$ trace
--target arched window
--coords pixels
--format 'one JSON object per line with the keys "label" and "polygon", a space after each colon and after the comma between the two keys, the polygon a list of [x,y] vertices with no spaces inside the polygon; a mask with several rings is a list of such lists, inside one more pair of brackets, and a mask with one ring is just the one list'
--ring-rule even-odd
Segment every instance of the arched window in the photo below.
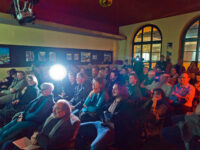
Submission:
{"label": "arched window", "polygon": [[162,47],[162,36],[160,30],[154,25],[146,25],[144,26],[138,30],[134,36],[133,40],[132,57],[134,58],[137,56],[144,59],[144,61],[145,65],[149,65],[150,68],[155,65],[155,62],[159,61]]}
{"label": "arched window", "polygon": [[182,48],[181,57],[183,60],[185,66],[188,67],[191,62],[191,61],[195,61],[199,62],[200,60],[200,17],[197,18],[191,22],[184,32],[183,34],[182,41]]}

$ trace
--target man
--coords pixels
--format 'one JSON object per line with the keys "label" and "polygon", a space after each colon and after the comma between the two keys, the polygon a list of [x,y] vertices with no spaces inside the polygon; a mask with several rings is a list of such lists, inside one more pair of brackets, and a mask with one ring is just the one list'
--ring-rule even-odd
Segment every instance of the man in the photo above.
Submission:
{"label": "man", "polygon": [[161,55],[160,59],[161,60],[156,63],[156,68],[161,70],[162,71],[166,71],[166,67],[167,65],[165,61],[163,60],[165,59],[164,55]]}
{"label": "man", "polygon": [[192,104],[195,94],[195,87],[190,84],[189,83],[190,78],[188,74],[186,73],[182,73],[179,79],[180,79],[180,83],[179,83],[175,85],[169,98],[171,101],[172,106],[174,106],[174,110],[176,114],[185,114],[187,112],[191,112],[192,110]]}
{"label": "man", "polygon": [[83,106],[83,104],[89,93],[91,89],[91,88],[86,81],[85,75],[82,73],[78,73],[76,78],[77,84],[77,86],[75,88],[74,96],[70,101],[70,102],[73,106],[72,107],[73,111],[75,109],[79,112]]}
{"label": "man", "polygon": [[0,92],[0,104],[4,104],[8,102],[19,98],[21,95],[22,90],[24,89],[27,84],[26,80],[25,79],[25,73],[22,71],[18,71],[17,74],[17,78],[14,79],[12,83],[9,87],[8,90],[4,90]]}
{"label": "man", "polygon": [[67,101],[63,100],[58,100],[54,106],[53,108],[53,112],[46,120],[40,132],[36,132],[32,135],[31,140],[32,144],[34,144],[38,143],[39,146],[44,150],[59,150],[63,148],[67,149],[70,145],[75,139],[80,125],[80,121],[75,115],[71,114],[71,110],[70,105]]}
{"label": "man", "polygon": [[43,95],[37,98],[31,102],[29,104],[23,113],[17,113],[20,115],[16,115],[11,122],[6,125],[2,128],[0,130],[0,145],[4,143],[5,141],[16,138],[20,136],[28,136],[29,132],[30,133],[43,123],[50,114],[51,112],[52,106],[53,108],[54,102],[52,92],[54,88],[53,84],[49,83],[43,83],[41,86],[41,94]]}

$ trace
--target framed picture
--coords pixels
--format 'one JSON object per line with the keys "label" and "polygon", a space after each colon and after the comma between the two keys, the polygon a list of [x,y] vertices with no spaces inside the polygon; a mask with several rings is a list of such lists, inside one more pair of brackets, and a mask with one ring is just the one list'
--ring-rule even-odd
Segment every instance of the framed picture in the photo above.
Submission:
{"label": "framed picture", "polygon": [[104,53],[104,63],[111,63],[112,61],[112,54],[108,53]]}
{"label": "framed picture", "polygon": [[10,64],[10,49],[6,47],[0,47],[0,65],[9,64]]}
{"label": "framed picture", "polygon": [[51,62],[55,62],[56,60],[56,53],[54,52],[49,52],[49,61]]}
{"label": "framed picture", "polygon": [[41,63],[42,62],[46,61],[46,52],[44,52],[40,51],[38,54],[38,59]]}
{"label": "framed picture", "polygon": [[73,60],[72,59],[72,53],[66,53],[66,59],[69,61]]}
{"label": "framed picture", "polygon": [[98,59],[98,56],[96,55],[92,55],[92,60],[96,60],[95,61]]}
{"label": "framed picture", "polygon": [[81,62],[84,63],[90,63],[91,61],[91,53],[89,52],[81,52]]}
{"label": "framed picture", "polygon": [[32,51],[26,51],[26,62],[33,62],[34,60],[34,52]]}
{"label": "framed picture", "polygon": [[75,53],[74,56],[74,61],[78,61],[79,59],[79,54]]}

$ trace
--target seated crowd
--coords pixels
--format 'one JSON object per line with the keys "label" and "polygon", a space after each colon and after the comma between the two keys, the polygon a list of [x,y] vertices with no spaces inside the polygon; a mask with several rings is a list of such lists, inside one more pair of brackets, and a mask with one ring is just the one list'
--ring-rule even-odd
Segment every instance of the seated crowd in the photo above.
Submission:
{"label": "seated crowd", "polygon": [[[98,66],[83,68],[84,67],[71,66],[66,77],[63,81],[61,88],[47,77],[42,77],[38,70],[29,74],[14,69],[8,70],[8,77],[0,81],[0,148],[3,150],[14,150],[20,149],[12,142],[24,137],[30,138],[31,143],[40,147],[36,149],[53,150],[109,150],[109,148],[120,150],[129,150],[142,149],[146,142],[157,136],[169,148],[179,150],[195,150],[196,146],[194,141],[198,142],[200,138],[200,72],[195,62],[192,62],[186,71],[180,60],[178,64],[172,65],[168,56],[165,62],[162,55],[161,59],[151,71],[148,67],[144,67],[140,63],[141,67],[133,67],[125,64],[122,68],[108,66],[99,68]],[[143,72],[140,71],[142,66]]]}

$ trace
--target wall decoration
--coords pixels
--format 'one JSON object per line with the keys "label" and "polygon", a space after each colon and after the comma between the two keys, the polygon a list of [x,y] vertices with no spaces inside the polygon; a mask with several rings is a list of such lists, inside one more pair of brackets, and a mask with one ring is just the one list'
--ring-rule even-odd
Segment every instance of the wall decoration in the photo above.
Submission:
{"label": "wall decoration", "polygon": [[86,63],[92,62],[91,61],[91,53],[89,52],[81,52],[81,62]]}
{"label": "wall decoration", "polygon": [[72,59],[72,53],[66,53],[66,59],[69,61],[73,60]]}
{"label": "wall decoration", "polygon": [[109,53],[104,53],[104,63],[111,63],[112,61],[112,55]]}
{"label": "wall decoration", "polygon": [[49,61],[51,62],[55,62],[56,60],[56,53],[54,52],[49,52]]}
{"label": "wall decoration", "polygon": [[45,62],[46,60],[46,52],[44,52],[40,51],[38,54],[38,60],[41,62]]}
{"label": "wall decoration", "polygon": [[10,52],[9,48],[4,47],[0,47],[0,64],[10,64]]}
{"label": "wall decoration", "polygon": [[33,62],[34,60],[34,52],[32,51],[27,51],[25,52],[26,54],[26,62]]}
{"label": "wall decoration", "polygon": [[75,53],[74,56],[74,61],[78,61],[79,59],[79,54]]}
{"label": "wall decoration", "polygon": [[92,55],[92,60],[97,60],[98,56],[96,55]]}

